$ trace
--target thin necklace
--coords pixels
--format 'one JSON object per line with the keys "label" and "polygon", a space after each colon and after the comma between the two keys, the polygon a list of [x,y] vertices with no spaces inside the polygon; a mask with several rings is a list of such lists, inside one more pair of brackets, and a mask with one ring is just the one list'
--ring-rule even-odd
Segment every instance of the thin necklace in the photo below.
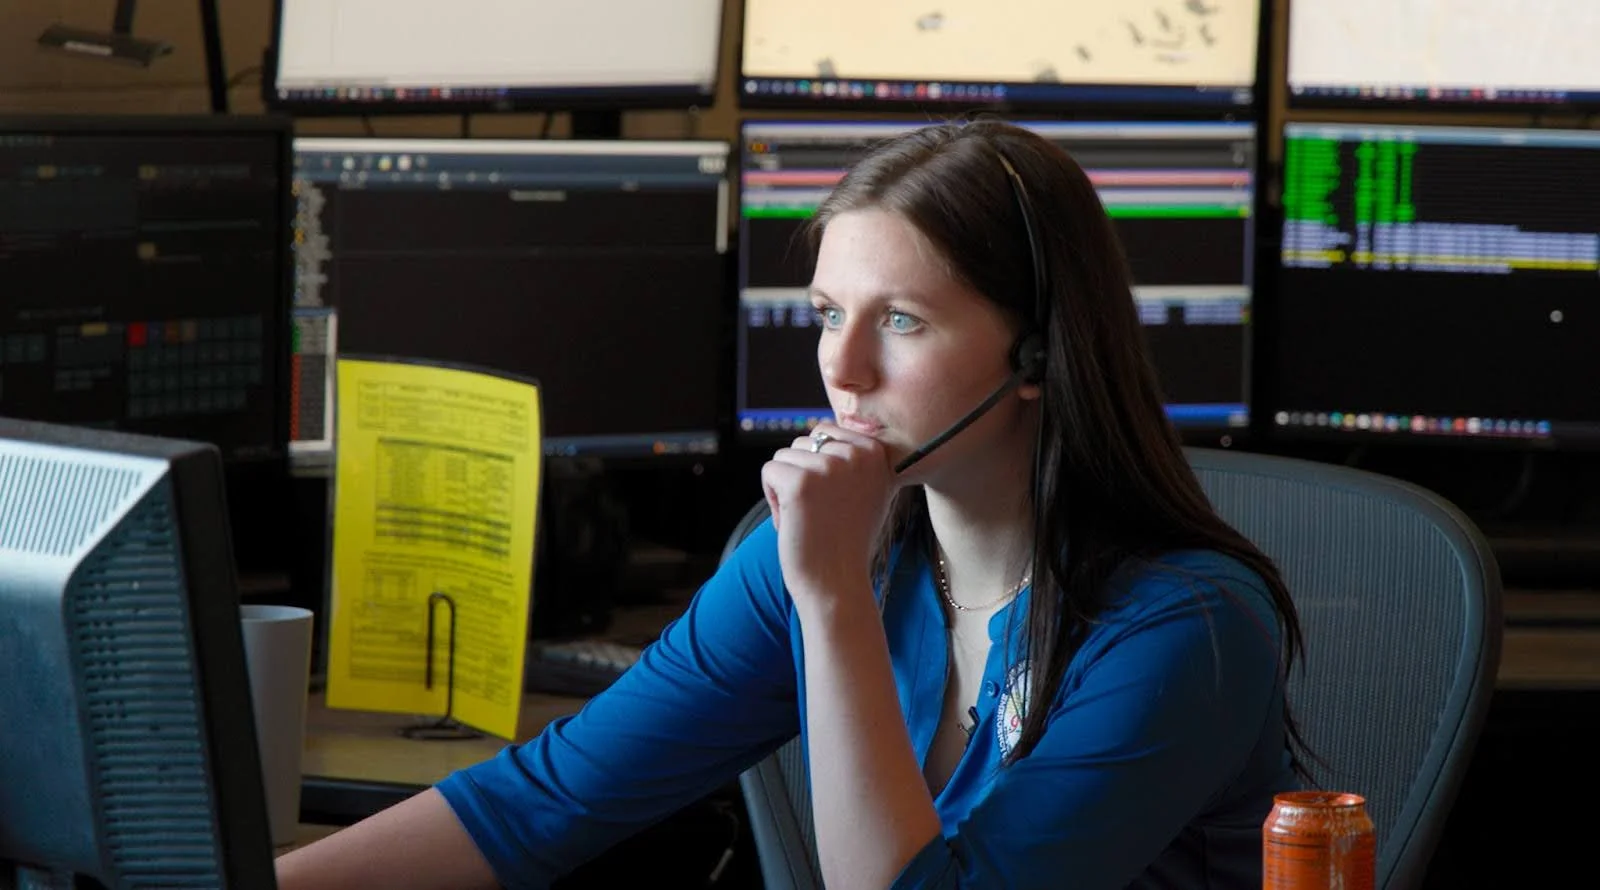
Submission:
{"label": "thin necklace", "polygon": [[961,612],[982,611],[1001,604],[1018,595],[1031,581],[1031,573],[1025,574],[1021,580],[996,599],[979,605],[967,606],[957,602],[952,597],[944,558],[940,549],[936,547],[936,582],[943,597],[950,606]]}

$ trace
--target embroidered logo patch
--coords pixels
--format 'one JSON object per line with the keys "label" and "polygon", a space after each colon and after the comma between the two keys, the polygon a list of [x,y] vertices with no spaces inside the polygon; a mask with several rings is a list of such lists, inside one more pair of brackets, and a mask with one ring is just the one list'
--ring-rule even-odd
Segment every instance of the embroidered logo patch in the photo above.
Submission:
{"label": "embroidered logo patch", "polygon": [[1007,757],[1020,739],[1024,719],[1027,713],[1027,700],[1029,684],[1029,663],[1024,661],[1012,666],[1009,670],[995,719],[996,735],[1001,758]]}

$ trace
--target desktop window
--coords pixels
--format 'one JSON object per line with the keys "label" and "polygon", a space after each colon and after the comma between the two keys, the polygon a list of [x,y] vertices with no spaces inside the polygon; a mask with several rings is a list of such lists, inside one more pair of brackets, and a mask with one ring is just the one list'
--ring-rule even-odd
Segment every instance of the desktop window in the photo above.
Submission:
{"label": "desktop window", "polygon": [[1600,443],[1600,403],[1591,386],[1600,374],[1600,173],[1600,132],[1370,124],[1294,123],[1285,132],[1284,220],[1270,352],[1273,424],[1281,435],[1392,435]]}
{"label": "desktop window", "polygon": [[285,392],[289,290],[288,125],[284,122],[201,118],[55,118],[0,118],[0,415],[211,442],[231,461],[281,460],[286,450]]}
{"label": "desktop window", "polygon": [[1297,104],[1363,105],[1406,103],[1466,105],[1600,103],[1600,66],[1595,65],[1593,41],[1600,28],[1600,5],[1588,0],[1299,0],[1289,4],[1287,75],[1291,101]]}
{"label": "desktop window", "polygon": [[541,384],[546,452],[552,455],[629,456],[714,453],[718,443],[726,284],[726,143],[332,139],[296,140],[296,313],[300,367],[297,429],[303,441],[327,437],[327,363],[338,354],[386,355],[468,364],[535,379]]}
{"label": "desktop window", "polygon": [[740,102],[746,106],[987,106],[1053,109],[1091,104],[1149,108],[1154,106],[1243,107],[1253,103],[1260,28],[1259,3],[1194,2],[1144,5],[1056,0],[1004,3],[969,0],[942,4],[862,3],[851,0],[745,0]]}
{"label": "desktop window", "polygon": [[353,106],[401,111],[426,105],[435,108],[506,107],[561,102],[649,105],[708,102],[715,87],[723,0],[637,0],[508,2],[504,0],[280,0],[269,101],[304,111],[340,112]]}
{"label": "desktop window", "polygon": [[[1176,425],[1196,431],[1224,432],[1248,425],[1248,329],[1251,299],[1255,133],[1250,123],[1042,122],[1018,122],[1065,147],[1090,174],[1124,245],[1132,269],[1135,298]],[[761,436],[803,430],[831,415],[816,364],[817,330],[806,290],[812,274],[811,258],[800,234],[805,221],[848,167],[878,142],[907,130],[909,124],[747,122],[743,129],[736,398],[737,425],[742,436]]]}

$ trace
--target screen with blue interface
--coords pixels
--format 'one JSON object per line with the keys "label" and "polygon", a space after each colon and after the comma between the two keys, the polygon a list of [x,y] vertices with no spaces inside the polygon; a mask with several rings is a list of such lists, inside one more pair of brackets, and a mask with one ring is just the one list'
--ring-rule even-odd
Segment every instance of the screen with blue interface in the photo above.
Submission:
{"label": "screen with blue interface", "polygon": [[1600,439],[1600,404],[1592,384],[1600,375],[1600,133],[1581,131],[1307,123],[1286,125],[1284,218],[1270,355],[1272,424],[1286,435],[1398,435],[1510,440],[1531,444]]}

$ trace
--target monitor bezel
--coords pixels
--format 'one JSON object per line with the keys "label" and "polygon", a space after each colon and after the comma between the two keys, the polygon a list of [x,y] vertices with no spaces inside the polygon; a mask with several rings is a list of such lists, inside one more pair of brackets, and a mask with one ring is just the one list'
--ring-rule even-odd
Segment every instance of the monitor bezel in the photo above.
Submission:
{"label": "monitor bezel", "polygon": [[709,85],[686,84],[555,88],[503,86],[520,92],[512,96],[426,101],[387,99],[363,100],[340,99],[322,100],[282,98],[278,97],[279,57],[285,0],[273,0],[270,41],[262,53],[261,98],[265,108],[297,117],[339,117],[383,115],[446,114],[462,115],[516,112],[538,113],[643,110],[665,110],[686,111],[708,107],[714,102],[723,71],[722,33],[726,28],[726,4],[719,5],[716,46]]}
{"label": "monitor bezel", "polygon": [[279,177],[277,214],[281,231],[277,269],[278,310],[266,323],[274,344],[269,366],[270,384],[277,396],[273,399],[274,440],[270,449],[256,456],[223,455],[229,473],[263,471],[271,474],[286,467],[289,457],[292,313],[295,262],[292,243],[296,204],[292,193],[294,121],[285,116],[268,113],[231,115],[180,114],[0,114],[0,135],[28,131],[118,135],[244,134],[270,136],[275,139]]}

